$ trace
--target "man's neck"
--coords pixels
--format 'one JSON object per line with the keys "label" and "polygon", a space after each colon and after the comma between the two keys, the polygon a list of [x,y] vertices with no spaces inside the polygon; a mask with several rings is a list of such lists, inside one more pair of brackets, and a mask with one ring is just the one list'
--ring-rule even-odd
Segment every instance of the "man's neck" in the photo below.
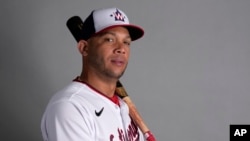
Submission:
{"label": "man's neck", "polygon": [[115,92],[116,84],[117,80],[113,79],[102,78],[95,76],[97,75],[89,76],[81,74],[82,75],[78,78],[82,81],[83,81],[94,88],[106,95],[108,97],[113,97],[113,96]]}

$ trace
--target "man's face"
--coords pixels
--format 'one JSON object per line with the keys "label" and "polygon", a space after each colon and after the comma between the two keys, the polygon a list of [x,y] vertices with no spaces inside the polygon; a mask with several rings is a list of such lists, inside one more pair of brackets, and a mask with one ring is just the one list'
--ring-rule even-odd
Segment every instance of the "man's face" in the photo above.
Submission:
{"label": "man's face", "polygon": [[130,52],[130,47],[131,39],[129,33],[127,29],[123,27],[115,27],[110,29],[109,29],[102,32],[93,37],[88,40],[88,55],[87,57],[89,69],[93,70],[98,75],[104,76],[105,77],[119,79],[123,74],[127,66]]}

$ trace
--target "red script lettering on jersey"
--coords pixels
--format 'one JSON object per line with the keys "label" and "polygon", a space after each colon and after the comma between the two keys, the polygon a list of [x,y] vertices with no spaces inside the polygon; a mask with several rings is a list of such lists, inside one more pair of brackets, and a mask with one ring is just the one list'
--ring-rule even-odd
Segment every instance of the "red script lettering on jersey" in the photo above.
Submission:
{"label": "red script lettering on jersey", "polygon": [[[139,141],[140,136],[138,128],[132,120],[131,119],[131,124],[129,125],[127,129],[127,133],[128,135],[127,134],[128,141]],[[126,141],[126,139],[125,134],[123,130],[118,128],[117,130],[119,135],[119,137],[118,137],[120,141]],[[114,137],[115,138],[113,134],[111,134],[110,137],[110,141],[113,141]]]}

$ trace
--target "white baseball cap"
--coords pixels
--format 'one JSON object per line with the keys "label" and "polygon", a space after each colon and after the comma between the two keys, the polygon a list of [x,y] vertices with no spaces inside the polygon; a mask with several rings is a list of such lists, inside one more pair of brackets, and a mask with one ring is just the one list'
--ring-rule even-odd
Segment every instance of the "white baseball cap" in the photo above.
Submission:
{"label": "white baseball cap", "polygon": [[107,29],[115,27],[120,26],[127,28],[128,30],[132,41],[136,40],[140,38],[144,35],[144,30],[140,27],[136,25],[130,24],[128,18],[124,12],[117,8],[109,8],[107,9],[103,9],[93,10],[89,16],[87,17],[83,23],[83,27],[82,31],[83,39],[87,40],[88,39],[92,36],[97,34]]}

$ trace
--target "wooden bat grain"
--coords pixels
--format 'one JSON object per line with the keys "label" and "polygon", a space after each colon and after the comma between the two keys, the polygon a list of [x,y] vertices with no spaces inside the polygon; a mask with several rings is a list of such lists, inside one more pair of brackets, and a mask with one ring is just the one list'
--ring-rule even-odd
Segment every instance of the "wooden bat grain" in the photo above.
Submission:
{"label": "wooden bat grain", "polygon": [[149,131],[149,129],[142,118],[137,109],[135,105],[132,101],[130,97],[128,95],[121,83],[118,81],[119,85],[118,83],[116,90],[117,95],[121,97],[127,104],[129,108],[129,114],[134,121],[143,133],[145,133]]}

